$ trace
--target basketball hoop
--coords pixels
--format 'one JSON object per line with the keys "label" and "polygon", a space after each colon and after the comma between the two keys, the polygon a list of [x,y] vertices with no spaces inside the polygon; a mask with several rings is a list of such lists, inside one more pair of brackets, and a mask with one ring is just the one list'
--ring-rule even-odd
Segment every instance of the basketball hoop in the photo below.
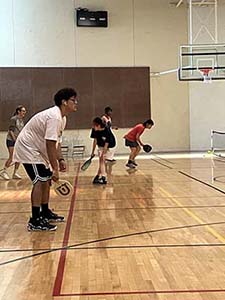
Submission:
{"label": "basketball hoop", "polygon": [[203,79],[203,83],[212,83],[212,74],[211,74],[214,70],[214,68],[202,68],[200,69],[199,67],[198,71],[200,72]]}

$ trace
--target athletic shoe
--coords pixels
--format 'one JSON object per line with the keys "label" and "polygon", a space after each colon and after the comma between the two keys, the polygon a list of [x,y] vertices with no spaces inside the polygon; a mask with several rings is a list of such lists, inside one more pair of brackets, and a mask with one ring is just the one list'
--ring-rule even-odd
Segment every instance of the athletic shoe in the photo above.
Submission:
{"label": "athletic shoe", "polygon": [[137,161],[132,161],[132,163],[134,166],[138,166],[139,165],[135,162]]}
{"label": "athletic shoe", "polygon": [[12,177],[12,179],[22,179],[22,178],[18,173],[14,173]]}
{"label": "athletic shoe", "polygon": [[112,159],[106,159],[106,161],[112,163],[116,163],[116,160],[114,159],[110,160]]}
{"label": "athletic shoe", "polygon": [[103,176],[99,179],[98,184],[107,184],[107,180],[105,176]]}
{"label": "athletic shoe", "polygon": [[42,218],[46,219],[49,222],[64,222],[65,220],[64,216],[62,216],[58,215],[49,209],[48,208],[48,212],[44,214],[41,211],[41,214]]}
{"label": "athletic shoe", "polygon": [[3,179],[7,180],[10,180],[10,178],[8,174],[4,169],[1,173],[0,171],[0,175]]}
{"label": "athletic shoe", "polygon": [[30,219],[27,225],[27,230],[30,231],[54,231],[58,228],[57,227],[56,225],[49,224],[49,222],[41,217],[37,219],[30,218]]}
{"label": "athletic shoe", "polygon": [[99,175],[98,176],[97,174],[93,180],[93,184],[98,184],[99,183],[99,179],[100,179]]}
{"label": "athletic shoe", "polygon": [[133,163],[129,162],[126,164],[126,168],[127,167],[131,169],[135,169],[135,165]]}

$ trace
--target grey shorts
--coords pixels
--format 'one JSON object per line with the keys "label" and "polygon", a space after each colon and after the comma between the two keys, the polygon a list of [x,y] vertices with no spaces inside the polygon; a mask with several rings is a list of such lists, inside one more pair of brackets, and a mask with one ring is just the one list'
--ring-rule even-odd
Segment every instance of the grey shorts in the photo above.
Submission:
{"label": "grey shorts", "polygon": [[125,140],[125,146],[129,147],[134,148],[138,147],[139,145],[136,141],[132,142],[134,141],[130,141],[126,139]]}

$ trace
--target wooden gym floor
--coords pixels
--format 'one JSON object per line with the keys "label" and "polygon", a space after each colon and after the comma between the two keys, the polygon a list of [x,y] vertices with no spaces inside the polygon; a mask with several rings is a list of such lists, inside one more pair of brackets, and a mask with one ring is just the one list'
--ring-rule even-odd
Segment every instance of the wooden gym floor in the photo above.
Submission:
{"label": "wooden gym floor", "polygon": [[[30,214],[30,184],[21,167],[20,173],[24,175],[22,181],[0,181],[0,299],[5,300],[50,300],[191,300],[225,300],[225,165],[223,161],[205,157],[164,158],[160,156],[152,156],[151,159],[140,159],[138,172],[127,172],[124,166],[126,160],[118,160],[116,165],[109,169],[109,184],[105,187],[93,186],[91,182],[97,167],[96,160],[87,172],[80,172],[79,161],[69,161],[69,170],[63,177],[74,182],[75,190],[72,199],[62,200],[52,192],[51,197],[51,206],[57,213],[66,215],[67,221],[58,225],[58,230],[53,233],[30,233],[26,231],[26,224]],[[221,176],[218,181],[213,181],[214,176]]]}

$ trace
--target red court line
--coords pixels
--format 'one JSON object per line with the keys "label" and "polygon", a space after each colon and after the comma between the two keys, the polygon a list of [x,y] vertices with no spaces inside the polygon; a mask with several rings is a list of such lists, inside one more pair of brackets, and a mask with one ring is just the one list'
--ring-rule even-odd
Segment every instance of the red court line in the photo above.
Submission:
{"label": "red court line", "polygon": [[[66,227],[65,229],[62,247],[64,247],[68,246],[69,238],[71,227],[73,215],[73,213],[75,205],[77,191],[78,177],[80,168],[80,164],[79,163],[74,181],[74,192],[72,196],[69,210],[69,214],[68,214]],[[66,257],[67,249],[62,249],[61,252],[59,261],[58,265],[57,274],[55,280],[53,291],[53,296],[57,296],[60,295],[61,288],[62,284],[65,266]]]}
{"label": "red court line", "polygon": [[61,297],[73,297],[92,296],[104,296],[123,295],[134,295],[157,294],[183,294],[206,293],[224,293],[225,291],[225,289],[213,289],[209,290],[205,289],[201,289],[197,290],[161,290],[137,291],[118,291],[112,292],[114,291],[108,292],[100,292],[72,293],[56,295],[54,296]]}

